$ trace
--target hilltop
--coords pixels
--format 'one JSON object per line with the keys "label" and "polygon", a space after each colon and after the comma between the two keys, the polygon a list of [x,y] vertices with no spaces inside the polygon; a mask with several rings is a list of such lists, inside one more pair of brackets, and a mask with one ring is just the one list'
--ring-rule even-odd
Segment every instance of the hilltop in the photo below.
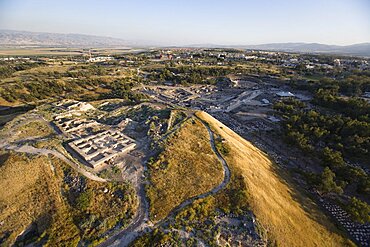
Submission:
{"label": "hilltop", "polygon": [[249,196],[248,201],[251,209],[263,227],[268,231],[271,238],[276,242],[278,246],[344,246],[348,243],[340,234],[336,228],[313,201],[301,191],[297,189],[288,174],[280,171],[267,155],[207,113],[199,111],[198,116],[210,125],[213,131],[218,134],[225,140],[229,147],[229,154],[224,157],[229,165],[232,172],[238,173],[244,180]]}
{"label": "hilltop", "polygon": [[[152,214],[151,218],[156,221],[163,217],[163,212],[173,211],[168,218],[158,223],[162,228],[144,236],[135,242],[133,246],[152,245],[186,240],[186,236],[191,236],[198,244],[202,242],[208,245],[225,243],[232,246],[242,243],[248,243],[254,246],[266,245],[289,246],[347,246],[351,244],[323,213],[317,205],[302,191],[297,189],[288,174],[281,171],[270,159],[267,155],[207,113],[203,112],[195,112],[196,118],[184,124],[177,134],[167,144],[168,146],[155,162],[151,172],[149,191],[150,197],[181,198],[182,204],[172,199],[170,204],[164,205],[160,202],[151,201],[151,212],[161,213],[159,218]],[[225,160],[231,175],[229,181],[228,172],[224,173],[225,178],[223,182],[217,180],[215,174],[213,179],[207,177],[214,164],[210,161],[207,168],[203,162],[207,153],[209,157],[216,156]],[[215,148],[213,156],[209,151],[200,153],[197,158],[188,154],[195,147],[188,144],[198,145],[203,138],[203,147],[207,147],[206,138]],[[214,188],[207,191],[191,186],[200,179],[213,183]],[[179,179],[179,175],[174,176],[172,170],[184,166],[187,170],[200,171],[190,175],[181,173],[183,177]],[[191,137],[182,146],[184,134],[197,133],[198,139]],[[174,163],[172,156],[177,155],[183,156]],[[201,132],[210,129],[208,137]],[[173,187],[172,183],[176,183],[177,188]],[[235,230],[233,224],[239,225]]]}

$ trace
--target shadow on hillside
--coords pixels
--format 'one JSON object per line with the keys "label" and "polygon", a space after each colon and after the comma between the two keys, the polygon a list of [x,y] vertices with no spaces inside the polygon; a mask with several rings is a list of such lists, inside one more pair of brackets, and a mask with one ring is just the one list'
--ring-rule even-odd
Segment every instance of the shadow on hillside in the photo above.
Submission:
{"label": "shadow on hillside", "polygon": [[41,235],[45,229],[49,226],[51,222],[51,218],[49,214],[45,213],[41,215],[33,222],[18,236],[17,237],[13,246],[31,246],[37,241],[36,247],[37,246],[42,246],[46,240],[47,236],[43,237],[45,238],[40,239]]}
{"label": "shadow on hillside", "polygon": [[20,113],[19,114],[26,112],[35,108],[35,106],[34,105],[30,105],[14,106],[8,106],[0,105],[0,116],[8,115],[16,113]]}
{"label": "shadow on hillside", "polygon": [[35,108],[36,107],[32,105],[14,106],[16,107],[6,106],[0,105],[0,128],[2,127],[8,122],[12,120],[17,116]]}
{"label": "shadow on hillside", "polygon": [[272,163],[272,170],[277,176],[280,182],[286,185],[290,189],[289,193],[294,201],[298,202],[301,207],[305,212],[306,215],[313,220],[321,225],[325,228],[330,232],[336,233],[344,237],[349,239],[349,237],[344,231],[340,225],[336,224],[334,220],[325,212],[318,202],[319,198],[313,194],[306,190],[300,187],[297,182],[293,180],[292,176],[285,170],[274,162],[272,158],[267,155]]}

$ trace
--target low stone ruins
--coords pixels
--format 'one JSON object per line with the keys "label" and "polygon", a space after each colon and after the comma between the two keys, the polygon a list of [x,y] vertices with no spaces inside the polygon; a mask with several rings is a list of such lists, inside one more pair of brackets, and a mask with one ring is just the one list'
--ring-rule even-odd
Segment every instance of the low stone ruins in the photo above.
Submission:
{"label": "low stone ruins", "polygon": [[322,199],[319,201],[323,204],[322,205],[346,230],[352,238],[356,240],[357,243],[361,246],[369,246],[370,240],[370,224],[368,223],[362,224],[354,222],[351,220],[349,215],[340,207],[326,200]]}
{"label": "low stone ruins", "polygon": [[119,154],[124,153],[130,151],[134,149],[136,145],[135,141],[127,136],[118,131],[114,130],[109,130],[97,134],[88,136],[84,138],[81,138],[67,144],[76,152],[87,162],[94,168],[102,164],[107,161],[111,160]]}
{"label": "low stone ruins", "polygon": [[[54,118],[54,123],[59,130],[68,138],[74,140],[66,144],[87,163],[94,168],[98,167],[104,163],[108,163],[121,154],[126,153],[132,150],[136,147],[136,141],[125,135],[120,131],[109,126],[99,123],[94,120],[82,118],[79,118],[84,112],[97,110],[93,106],[88,103],[68,100],[55,105],[60,110]],[[131,119],[125,119],[125,123]]]}

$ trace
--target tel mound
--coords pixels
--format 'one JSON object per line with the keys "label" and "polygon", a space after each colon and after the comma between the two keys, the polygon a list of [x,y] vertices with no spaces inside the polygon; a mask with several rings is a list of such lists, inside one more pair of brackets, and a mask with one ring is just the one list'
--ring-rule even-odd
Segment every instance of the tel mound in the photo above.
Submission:
{"label": "tel mound", "polygon": [[[189,237],[193,242],[219,245],[228,244],[232,246],[238,243],[247,243],[278,246],[349,246],[353,245],[344,235],[323,213],[315,203],[304,192],[297,189],[288,174],[271,161],[267,155],[231,130],[226,126],[205,112],[196,112],[194,116],[184,123],[178,131],[167,142],[162,153],[158,156],[156,161],[150,162],[149,167],[150,175],[150,185],[147,190],[150,201],[151,219],[158,222],[169,222],[168,226],[160,223],[163,227],[138,239],[133,246],[164,244],[173,244],[179,241],[185,243]],[[226,161],[231,173],[230,182],[221,190],[202,199],[196,199],[189,205],[181,209],[173,219],[165,217],[171,212],[179,207],[183,201],[211,190],[222,182],[220,176],[222,168],[210,146],[210,137],[207,133],[208,126],[212,131],[214,136],[216,148]],[[248,234],[248,227],[241,232],[242,226],[235,230],[230,222],[237,222],[247,224],[251,214],[255,216],[256,223],[253,219],[254,230]],[[195,186],[197,181],[206,181],[208,186]],[[199,149],[199,143],[202,143],[203,149]],[[213,169],[217,167],[219,172]]]}
{"label": "tel mound", "polygon": [[349,240],[345,239],[339,231],[321,211],[315,203],[300,191],[296,189],[288,175],[282,171],[270,160],[266,154],[238,135],[226,126],[205,112],[197,112],[197,116],[208,123],[214,132],[224,138],[227,143],[229,148],[229,152],[225,157],[232,173],[240,173],[246,185],[249,197],[248,201],[250,208],[256,216],[262,227],[266,229],[270,238],[279,246],[347,246],[352,244]]}

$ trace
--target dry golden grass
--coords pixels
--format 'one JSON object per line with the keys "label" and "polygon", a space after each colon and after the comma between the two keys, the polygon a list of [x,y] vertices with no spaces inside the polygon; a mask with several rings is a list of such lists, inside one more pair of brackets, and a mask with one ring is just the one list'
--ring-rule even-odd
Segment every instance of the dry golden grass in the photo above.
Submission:
{"label": "dry golden grass", "polygon": [[4,99],[5,98],[0,97],[0,106],[14,106],[20,103],[21,102],[9,102]]}
{"label": "dry golden grass", "polygon": [[[0,239],[4,238],[3,246],[11,246],[19,234],[33,223],[37,224],[38,233],[48,237],[45,246],[77,246],[80,240],[98,242],[105,231],[113,227],[120,221],[127,223],[128,215],[132,215],[138,204],[133,188],[125,184],[103,183],[86,179],[86,191],[90,191],[91,199],[85,209],[80,209],[72,203],[69,198],[81,195],[71,191],[65,180],[65,171],[71,179],[79,176],[77,172],[70,168],[62,161],[54,157],[34,156],[29,157],[15,153],[8,153],[2,152],[0,156],[0,220],[2,224],[0,230]],[[87,220],[93,214],[98,223],[105,222],[97,228],[91,227],[84,229],[78,229],[79,221]],[[122,193],[124,200],[114,195],[115,193]],[[104,193],[105,189],[109,189],[109,193]]]}
{"label": "dry golden grass", "polygon": [[342,237],[336,228],[320,210],[316,204],[306,196],[299,192],[292,184],[288,175],[278,171],[276,167],[265,154],[224,125],[205,112],[197,112],[197,116],[210,124],[211,128],[225,139],[230,147],[230,153],[225,157],[232,171],[236,171],[240,172],[244,179],[247,187],[250,207],[263,227],[267,230],[270,237],[276,242],[278,246],[343,246],[350,245],[351,242]]}
{"label": "dry golden grass", "polygon": [[6,234],[9,230],[10,236],[3,244],[6,246],[10,245],[23,230],[33,222],[38,221],[43,223],[39,225],[48,225],[51,212],[55,206],[61,199],[57,192],[59,190],[57,181],[53,178],[53,174],[50,168],[50,161],[45,157],[38,157],[32,160],[24,156],[12,154],[8,157],[4,157],[9,154],[3,154],[4,163],[0,167],[0,220],[3,224],[0,235]]}
{"label": "dry golden grass", "polygon": [[166,217],[171,210],[185,200],[194,196],[201,194],[210,190],[221,182],[223,178],[223,172],[221,164],[218,160],[211,148],[209,141],[209,136],[207,130],[199,120],[191,119],[184,123],[179,132],[174,134],[169,140],[165,149],[154,164],[150,166],[151,180],[151,185],[148,190],[148,196],[150,200],[150,211],[152,219],[156,221]]}

